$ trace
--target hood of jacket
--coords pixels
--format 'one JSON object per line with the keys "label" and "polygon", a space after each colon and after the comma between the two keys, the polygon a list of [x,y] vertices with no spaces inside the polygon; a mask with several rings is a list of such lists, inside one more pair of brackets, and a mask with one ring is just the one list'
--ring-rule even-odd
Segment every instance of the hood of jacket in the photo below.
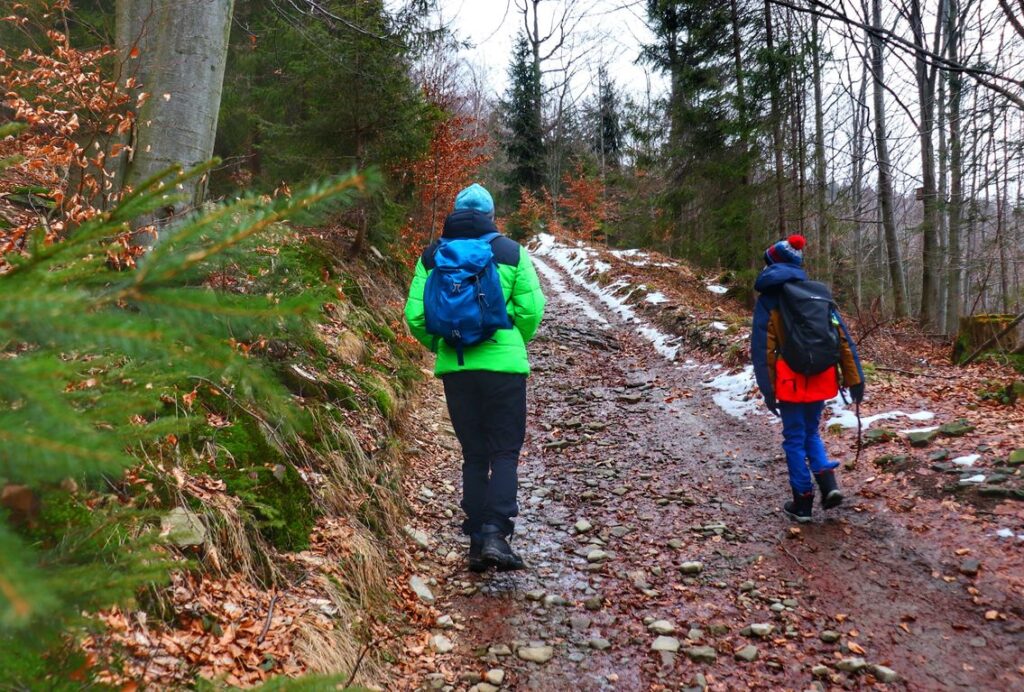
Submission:
{"label": "hood of jacket", "polygon": [[487,234],[499,232],[490,214],[474,209],[461,209],[450,214],[445,221],[442,237],[450,239],[471,238],[477,238]]}
{"label": "hood of jacket", "polygon": [[794,281],[803,281],[808,279],[807,275],[803,268],[789,263],[778,263],[767,266],[763,269],[756,280],[754,286],[755,290],[761,293],[768,293],[779,290],[784,283]]}

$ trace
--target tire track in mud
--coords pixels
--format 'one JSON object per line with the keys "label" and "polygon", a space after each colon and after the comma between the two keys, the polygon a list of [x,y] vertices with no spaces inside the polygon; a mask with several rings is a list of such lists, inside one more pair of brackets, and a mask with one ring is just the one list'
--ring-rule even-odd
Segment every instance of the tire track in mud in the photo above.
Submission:
{"label": "tire track in mud", "polygon": [[[879,664],[895,670],[901,678],[889,687],[916,689],[1023,689],[1022,596],[1001,584],[987,584],[983,608],[971,579],[950,571],[946,549],[930,544],[928,532],[878,499],[853,495],[846,504],[796,531],[779,510],[788,493],[784,463],[778,455],[778,430],[763,416],[741,421],[722,413],[701,383],[707,366],[670,364],[629,326],[590,299],[559,271],[560,281],[530,356],[536,368],[529,385],[529,432],[520,469],[520,515],[513,544],[532,566],[528,572],[477,576],[466,573],[460,557],[467,545],[459,534],[458,459],[420,481],[439,497],[430,506],[448,509],[420,514],[438,543],[436,564],[424,566],[435,578],[439,612],[452,617],[456,628],[443,631],[455,650],[430,657],[431,672],[406,683],[427,689],[491,689],[481,676],[488,670],[503,670],[505,689],[540,690],[752,689],[869,688],[887,671],[844,672],[840,668]],[[653,652],[652,621],[681,647],[678,652]],[[522,647],[553,650],[546,663],[522,661],[515,653]],[[987,623],[982,613],[994,602],[1009,618]],[[594,320],[596,310],[612,327]]]}

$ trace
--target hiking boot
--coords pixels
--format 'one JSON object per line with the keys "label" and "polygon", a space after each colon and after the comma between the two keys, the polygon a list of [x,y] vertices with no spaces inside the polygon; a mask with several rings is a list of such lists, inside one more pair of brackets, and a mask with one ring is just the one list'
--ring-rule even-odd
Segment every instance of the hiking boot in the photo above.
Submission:
{"label": "hiking boot", "polygon": [[830,470],[826,470],[815,474],[816,480],[821,492],[821,506],[825,509],[835,508],[841,504],[844,498],[838,486],[834,471]]}
{"label": "hiking boot", "polygon": [[482,537],[478,534],[472,534],[467,561],[468,570],[475,573],[483,573],[491,564],[483,558],[482,554],[483,542]]}
{"label": "hiking boot", "polygon": [[482,559],[489,564],[493,564],[499,571],[521,570],[526,568],[525,562],[511,548],[505,536],[496,527],[484,526],[482,533],[482,548],[481,553]]}
{"label": "hiking boot", "polygon": [[794,489],[793,492],[793,500],[784,504],[784,511],[792,519],[800,523],[807,523],[811,521],[814,496],[813,490],[806,493],[800,493]]}

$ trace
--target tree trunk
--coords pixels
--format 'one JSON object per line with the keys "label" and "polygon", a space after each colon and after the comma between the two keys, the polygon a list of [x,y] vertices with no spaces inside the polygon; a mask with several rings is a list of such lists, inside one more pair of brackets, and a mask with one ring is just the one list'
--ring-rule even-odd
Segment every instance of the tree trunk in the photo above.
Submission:
{"label": "tree trunk", "polygon": [[853,153],[852,168],[853,172],[851,196],[854,219],[854,259],[856,304],[859,308],[863,303],[864,239],[863,235],[864,231],[862,218],[863,208],[863,178],[866,155],[864,131],[868,116],[866,97],[868,74],[868,64],[865,60],[859,93],[853,104]]}
{"label": "tree trunk", "polygon": [[832,282],[832,242],[830,225],[827,217],[826,196],[827,190],[824,133],[821,64],[821,53],[819,31],[819,17],[812,13],[812,75],[814,87],[814,114],[815,128],[814,147],[815,169],[815,196],[818,233],[820,248],[821,266],[827,281]]}
{"label": "tree trunk", "polygon": [[[125,64],[124,74],[135,77],[139,85],[135,91],[149,95],[139,111],[133,150],[126,164],[124,180],[127,185],[135,186],[172,165],[179,165],[188,170],[212,158],[230,34],[233,0],[117,0],[117,40],[119,52]],[[205,195],[206,181],[204,177],[187,181],[179,192],[181,200],[167,206],[152,220],[159,226],[199,205]]]}
{"label": "tree trunk", "polygon": [[926,55],[927,48],[920,0],[910,0],[910,17],[914,43],[916,50],[915,67],[921,117],[919,133],[921,152],[923,199],[922,237],[923,245],[922,286],[919,321],[924,328],[934,328],[938,321],[938,307],[939,279],[941,256],[938,245],[938,206],[933,135],[935,107],[934,97],[936,72],[934,68],[930,69]]}
{"label": "tree trunk", "polygon": [[[891,166],[888,148],[888,135],[885,109],[884,86],[884,61],[882,37],[875,32],[870,32],[872,62],[875,133],[875,140],[878,174],[878,189],[881,217],[886,245],[894,302],[894,312],[897,318],[907,317],[909,311],[905,278],[894,217],[893,188]],[[882,29],[881,12],[881,0],[872,0],[872,25],[877,29]]]}
{"label": "tree trunk", "polygon": [[[948,210],[947,277],[946,290],[946,326],[949,331],[957,325],[961,310],[961,233],[963,182],[963,159],[961,125],[962,76],[957,72],[951,70],[948,74],[948,116],[949,172],[950,180]],[[959,0],[949,0],[947,14],[947,57],[953,61],[959,60],[961,33],[959,25]]]}
{"label": "tree trunk", "polygon": [[775,54],[773,27],[770,0],[765,0],[764,8],[767,52],[769,63],[768,69],[770,88],[770,117],[772,124],[772,134],[775,168],[775,182],[777,202],[777,229],[780,236],[786,236],[788,232],[784,180],[785,174],[783,156],[784,143],[783,139],[781,117],[780,78],[778,74],[778,58]]}

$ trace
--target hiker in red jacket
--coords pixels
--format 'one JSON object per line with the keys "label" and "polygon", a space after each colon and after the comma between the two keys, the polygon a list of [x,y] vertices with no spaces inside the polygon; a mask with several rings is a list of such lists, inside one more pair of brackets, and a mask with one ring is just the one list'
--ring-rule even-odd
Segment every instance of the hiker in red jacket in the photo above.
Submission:
{"label": "hiker in red jacket", "polygon": [[820,420],[826,401],[838,395],[841,382],[848,390],[853,401],[859,403],[864,397],[864,378],[855,346],[826,286],[809,280],[802,267],[805,238],[799,235],[793,235],[774,244],[766,250],[764,257],[766,265],[755,282],[755,288],[760,294],[756,303],[751,336],[751,356],[758,386],[770,411],[783,420],[783,443],[794,499],[783,506],[790,517],[801,523],[811,521],[814,493],[811,471],[821,490],[823,509],[833,508],[842,502],[834,471],[840,464],[829,459],[819,432]]}

